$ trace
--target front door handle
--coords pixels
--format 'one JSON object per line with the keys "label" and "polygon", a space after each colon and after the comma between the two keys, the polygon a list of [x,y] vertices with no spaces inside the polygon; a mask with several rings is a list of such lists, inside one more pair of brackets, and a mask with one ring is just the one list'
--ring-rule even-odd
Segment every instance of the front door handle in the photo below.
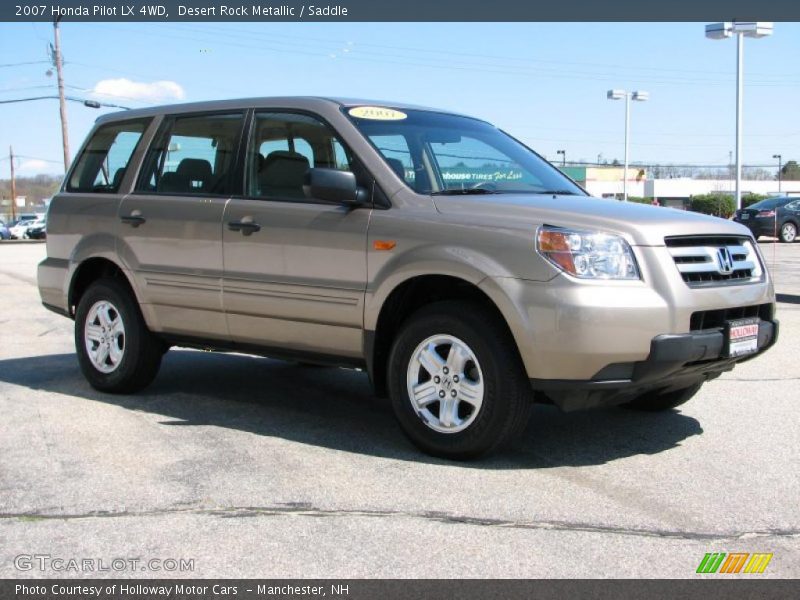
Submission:
{"label": "front door handle", "polygon": [[133,210],[129,215],[125,216],[121,216],[120,219],[123,223],[130,225],[135,228],[147,221],[142,215],[140,210]]}
{"label": "front door handle", "polygon": [[240,231],[243,235],[248,236],[255,232],[262,230],[260,224],[253,222],[250,218],[246,217],[239,221],[232,221],[227,224],[230,231]]}

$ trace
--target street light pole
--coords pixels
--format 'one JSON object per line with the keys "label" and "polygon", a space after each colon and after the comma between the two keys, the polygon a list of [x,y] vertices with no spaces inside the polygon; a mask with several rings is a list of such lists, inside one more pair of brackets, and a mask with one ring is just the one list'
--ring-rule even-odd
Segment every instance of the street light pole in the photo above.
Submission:
{"label": "street light pole", "polygon": [[628,202],[628,179],[629,157],[629,140],[630,118],[630,93],[625,93],[625,129],[624,134],[625,138],[624,147],[624,160],[623,183],[623,201]]}
{"label": "street light pole", "polygon": [[736,137],[735,154],[736,164],[735,168],[736,172],[735,200],[736,210],[742,209],[741,194],[742,162],[742,140],[743,118],[743,62],[744,42],[743,33],[737,33],[737,51],[736,100]]}
{"label": "street light pole", "polygon": [[557,155],[561,155],[562,157],[562,166],[563,168],[566,164],[566,155],[565,150],[557,150]]}
{"label": "street light pole", "polygon": [[774,154],[773,158],[778,160],[778,190],[779,196],[782,192],[782,154]]}
{"label": "street light pole", "polygon": [[607,98],[613,100],[625,99],[624,158],[623,183],[623,200],[628,201],[628,178],[629,162],[630,100],[646,102],[649,98],[649,93],[644,91],[639,91],[629,92],[625,90],[614,89],[607,91]]}
{"label": "street light pole", "polygon": [[741,210],[742,147],[743,119],[743,67],[744,37],[760,38],[772,35],[774,25],[770,22],[724,22],[707,25],[705,31],[706,37],[710,39],[726,39],[736,34],[737,48],[736,97],[736,162],[735,171],[736,175],[735,196],[736,209]]}

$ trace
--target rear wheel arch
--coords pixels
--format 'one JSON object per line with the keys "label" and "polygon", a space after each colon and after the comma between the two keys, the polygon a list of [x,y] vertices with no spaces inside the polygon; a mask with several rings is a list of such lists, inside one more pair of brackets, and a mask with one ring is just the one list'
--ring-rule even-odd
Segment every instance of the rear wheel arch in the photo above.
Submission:
{"label": "rear wheel arch", "polygon": [[138,298],[131,282],[121,267],[110,259],[102,257],[92,257],[82,261],[75,270],[70,282],[68,297],[68,306],[70,315],[74,317],[77,306],[82,296],[93,282],[99,279],[108,278],[117,280],[127,288],[133,300],[138,303]]}
{"label": "rear wheel arch", "polygon": [[475,283],[456,276],[436,274],[416,275],[397,284],[387,296],[380,309],[374,330],[366,330],[365,350],[367,367],[376,392],[380,396],[387,395],[387,374],[388,360],[392,344],[403,323],[418,310],[433,303],[449,300],[469,301],[488,311],[499,319],[505,326],[507,334],[518,350],[514,336],[503,313],[493,299]]}

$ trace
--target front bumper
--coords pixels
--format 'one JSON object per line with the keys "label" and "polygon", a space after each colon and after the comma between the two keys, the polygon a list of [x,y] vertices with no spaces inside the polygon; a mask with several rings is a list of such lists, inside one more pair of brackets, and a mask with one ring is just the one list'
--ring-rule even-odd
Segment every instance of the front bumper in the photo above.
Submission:
{"label": "front bumper", "polygon": [[683,388],[712,379],[733,368],[735,364],[754,358],[775,344],[778,338],[779,324],[778,320],[760,320],[756,353],[731,358],[726,355],[726,343],[724,330],[719,328],[688,333],[659,335],[652,339],[648,357],[643,361],[610,364],[602,369],[590,380],[557,380],[531,379],[532,387],[565,410],[578,410],[601,405],[611,405],[625,402],[649,390],[658,389],[670,390]]}

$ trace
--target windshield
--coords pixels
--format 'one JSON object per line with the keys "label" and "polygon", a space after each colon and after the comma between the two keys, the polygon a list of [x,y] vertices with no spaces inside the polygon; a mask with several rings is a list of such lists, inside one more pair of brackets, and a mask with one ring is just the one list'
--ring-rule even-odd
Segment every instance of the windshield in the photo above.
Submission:
{"label": "windshield", "polygon": [[470,118],[421,110],[397,110],[367,107],[350,108],[346,113],[361,133],[365,135],[399,177],[417,193],[443,195],[522,193],[585,195],[585,192],[553,166],[520,143],[490,124]]}

